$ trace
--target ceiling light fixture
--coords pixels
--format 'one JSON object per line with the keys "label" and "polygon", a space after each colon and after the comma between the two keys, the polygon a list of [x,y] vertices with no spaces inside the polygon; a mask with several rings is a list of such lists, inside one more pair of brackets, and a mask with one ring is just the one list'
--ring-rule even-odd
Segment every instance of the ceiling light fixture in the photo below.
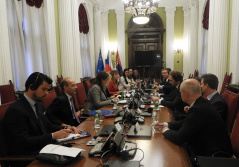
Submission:
{"label": "ceiling light fixture", "polygon": [[126,13],[131,13],[133,16],[133,21],[137,24],[146,24],[149,20],[149,15],[152,13],[156,12],[157,8],[158,8],[158,4],[160,0],[122,0],[124,5],[124,9]]}

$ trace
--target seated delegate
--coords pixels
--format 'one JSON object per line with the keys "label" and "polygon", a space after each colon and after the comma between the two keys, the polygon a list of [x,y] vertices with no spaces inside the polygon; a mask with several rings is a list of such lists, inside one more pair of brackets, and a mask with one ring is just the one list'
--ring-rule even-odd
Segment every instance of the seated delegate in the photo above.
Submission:
{"label": "seated delegate", "polygon": [[[194,79],[189,79],[184,81],[181,85],[180,89],[182,100],[187,103],[190,107],[187,114],[185,119],[180,121],[164,123],[155,123],[154,128],[161,131],[165,138],[176,144],[181,145],[187,142],[189,146],[189,152],[192,157],[199,156],[211,156],[218,152],[223,152],[227,154],[232,155],[232,148],[229,136],[225,125],[222,119],[218,113],[213,107],[208,100],[203,98],[201,95],[201,90],[200,85],[198,81]],[[161,129],[162,125],[164,127]]]}
{"label": "seated delegate", "polygon": [[[52,124],[43,113],[45,111],[42,103],[40,103],[48,93],[48,89],[52,83],[52,79],[45,75],[36,71],[35,73],[31,74],[26,81],[25,86],[26,89],[24,95],[18,100],[10,105],[6,112],[3,122],[4,130],[4,136],[7,140],[7,147],[10,155],[37,155],[42,148],[48,144],[55,142],[55,139],[59,139],[67,137],[71,133],[80,133],[81,131],[74,127],[68,127],[68,129],[63,129],[59,126]],[[26,166],[27,164],[19,162],[14,166]]]}
{"label": "seated delegate", "polygon": [[80,123],[79,117],[80,117],[82,110],[79,110],[76,106],[75,101],[73,96],[77,93],[76,92],[77,87],[74,80],[70,78],[64,78],[60,84],[61,87],[63,91],[63,93],[53,100],[53,101],[47,109],[46,112],[46,114],[49,120],[53,123],[59,126],[69,126],[67,125],[74,126],[78,126]]}
{"label": "seated delegate", "polygon": [[128,88],[132,85],[130,85],[128,75],[129,77],[129,70],[128,69],[124,69],[123,76],[120,77],[118,89],[121,90],[123,90]]}
{"label": "seated delegate", "polygon": [[115,100],[118,101],[118,98],[111,97],[107,97],[106,89],[109,83],[111,78],[109,74],[103,71],[99,72],[101,73],[98,73],[90,89],[89,90],[87,97],[87,101],[84,113],[89,113],[93,110],[96,110],[104,106],[109,105]]}
{"label": "seated delegate", "polygon": [[118,86],[119,80],[118,82],[119,78],[119,72],[116,70],[112,70],[110,73],[112,78],[111,79],[109,85],[107,86],[108,92],[109,92],[111,96],[117,94],[119,94],[121,91],[118,90]]}

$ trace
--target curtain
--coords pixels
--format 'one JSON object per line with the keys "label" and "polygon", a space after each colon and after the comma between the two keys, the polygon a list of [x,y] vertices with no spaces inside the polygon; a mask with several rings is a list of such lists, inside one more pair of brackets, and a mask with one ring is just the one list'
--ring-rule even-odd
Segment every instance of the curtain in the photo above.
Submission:
{"label": "curtain", "polygon": [[88,20],[85,8],[82,3],[81,5],[80,3],[78,14],[79,20],[80,40],[80,46],[81,60],[82,66],[81,64],[82,77],[92,77],[91,64],[90,48],[89,41],[89,29]]}
{"label": "curtain", "polygon": [[49,75],[48,65],[47,58],[48,56],[47,51],[45,30],[45,26],[43,8],[37,8],[29,6],[26,1],[20,1],[11,0],[7,1],[8,11],[8,18],[10,33],[10,42],[12,65],[14,79],[13,80],[16,85],[16,90],[24,90],[25,86],[25,81],[30,74],[36,71],[38,71]]}

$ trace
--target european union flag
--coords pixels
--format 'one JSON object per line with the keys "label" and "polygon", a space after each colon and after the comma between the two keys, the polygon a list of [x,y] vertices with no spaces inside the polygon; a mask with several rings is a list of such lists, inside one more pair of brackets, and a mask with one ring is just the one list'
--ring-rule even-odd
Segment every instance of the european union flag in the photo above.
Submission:
{"label": "european union flag", "polygon": [[100,51],[98,61],[96,72],[96,74],[97,74],[102,71],[104,70],[104,65],[102,57],[101,50]]}

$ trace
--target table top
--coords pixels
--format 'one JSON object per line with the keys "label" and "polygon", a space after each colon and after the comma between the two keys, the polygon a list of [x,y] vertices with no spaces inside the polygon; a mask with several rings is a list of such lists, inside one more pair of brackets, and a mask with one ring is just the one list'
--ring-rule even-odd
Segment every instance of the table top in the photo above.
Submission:
{"label": "table top", "polygon": [[[191,166],[191,165],[186,152],[181,146],[176,145],[169,141],[164,137],[162,133],[153,133],[151,138],[125,138],[137,143],[137,147],[144,151],[144,159],[139,163],[145,167],[150,167],[154,166],[161,167],[187,167]],[[81,155],[74,160],[66,166],[73,167],[90,167],[97,166],[100,162],[100,157],[89,157],[88,154],[90,150],[91,150],[93,146],[86,146],[86,142],[92,139],[94,135],[94,117],[92,116],[85,121],[80,124],[79,128],[88,132],[93,136],[76,140],[74,141],[77,143],[72,146],[79,148],[86,150],[81,152]],[[158,111],[158,121],[161,122],[173,121],[173,117],[170,109],[166,107],[162,107],[160,111]],[[48,167],[53,167],[53,164],[41,162],[37,160],[35,160],[27,166],[32,167],[37,167],[41,166]],[[115,118],[105,118],[101,126],[102,129],[104,125],[112,125]],[[141,151],[137,150],[135,157],[131,160],[140,160],[143,155]],[[152,117],[145,117],[145,125],[151,125]],[[101,110],[111,109],[113,106],[106,106]],[[109,158],[111,159],[121,159],[115,155]],[[59,166],[58,164],[54,166]],[[106,137],[103,138],[106,139]]]}

